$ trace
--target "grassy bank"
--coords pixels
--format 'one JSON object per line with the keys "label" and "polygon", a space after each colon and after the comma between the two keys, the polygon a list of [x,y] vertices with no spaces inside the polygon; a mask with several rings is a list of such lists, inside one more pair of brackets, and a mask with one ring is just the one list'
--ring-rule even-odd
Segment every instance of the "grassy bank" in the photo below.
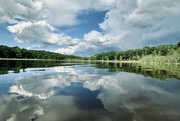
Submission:
{"label": "grassy bank", "polygon": [[154,55],[150,54],[152,55],[148,55],[141,58],[143,59],[140,59],[140,62],[144,62],[159,63],[180,63],[180,50],[179,48],[176,52],[169,54],[165,56]]}
{"label": "grassy bank", "polygon": [[[180,65],[180,62],[175,62],[177,61],[173,62],[169,61],[167,62],[163,62],[159,60],[161,59],[158,59],[159,57],[155,59],[153,61],[151,57],[148,58],[147,56],[146,59],[138,60],[124,60],[120,61],[116,60],[88,60],[88,62],[100,62],[115,63],[134,63],[147,64],[148,65],[149,64],[153,64],[151,65],[156,64],[154,65],[159,64],[176,64]],[[158,61],[155,61],[156,60]]]}

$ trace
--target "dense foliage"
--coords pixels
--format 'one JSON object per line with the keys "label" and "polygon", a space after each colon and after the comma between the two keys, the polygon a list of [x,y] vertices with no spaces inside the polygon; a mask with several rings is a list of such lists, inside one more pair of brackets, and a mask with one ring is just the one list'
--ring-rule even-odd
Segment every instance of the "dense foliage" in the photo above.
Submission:
{"label": "dense foliage", "polygon": [[[91,60],[120,60],[118,61],[125,60],[135,60],[150,61],[152,60],[153,62],[162,61],[163,59],[163,62],[180,62],[180,42],[177,44],[173,44],[163,45],[151,47],[147,47],[147,46],[141,49],[133,49],[125,51],[113,51],[105,52],[91,56]],[[154,60],[151,59],[153,58]]]}
{"label": "dense foliage", "polygon": [[29,50],[22,48],[24,49],[20,49],[20,48],[16,46],[17,47],[10,47],[2,45],[0,45],[0,58],[17,58],[32,59],[50,59],[59,60],[74,59],[80,59],[82,58],[77,56],[71,55],[65,55],[57,53],[45,51],[37,50]]}

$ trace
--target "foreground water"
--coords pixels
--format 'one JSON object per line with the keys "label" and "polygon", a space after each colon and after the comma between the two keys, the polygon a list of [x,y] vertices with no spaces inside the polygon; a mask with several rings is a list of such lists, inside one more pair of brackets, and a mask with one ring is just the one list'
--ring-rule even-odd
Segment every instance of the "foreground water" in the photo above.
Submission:
{"label": "foreground water", "polygon": [[168,71],[166,67],[157,69],[150,67],[129,64],[109,63],[96,63],[90,64],[84,63],[70,63],[31,61],[1,61],[0,74],[0,121],[180,121],[180,92],[179,65],[176,65],[169,70]]}

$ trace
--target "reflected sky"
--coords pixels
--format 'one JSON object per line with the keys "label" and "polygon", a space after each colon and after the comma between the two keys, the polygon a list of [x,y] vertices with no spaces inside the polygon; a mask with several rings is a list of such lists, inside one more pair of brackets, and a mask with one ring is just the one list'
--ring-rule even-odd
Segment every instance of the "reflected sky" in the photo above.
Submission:
{"label": "reflected sky", "polygon": [[85,65],[78,65],[60,66],[44,68],[28,68],[18,73],[9,73],[5,75],[0,75],[0,121],[153,121],[180,121],[180,94],[180,80],[174,79],[167,79],[164,81],[148,77],[144,77],[143,75],[124,72],[108,72],[107,69],[102,69],[94,68],[91,64]]}

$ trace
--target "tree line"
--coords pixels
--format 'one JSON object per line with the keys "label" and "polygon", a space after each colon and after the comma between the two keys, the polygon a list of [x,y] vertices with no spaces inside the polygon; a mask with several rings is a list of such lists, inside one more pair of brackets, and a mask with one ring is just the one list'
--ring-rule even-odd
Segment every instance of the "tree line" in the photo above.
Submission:
{"label": "tree line", "polygon": [[[141,60],[146,57],[149,56],[152,58],[161,57],[166,57],[174,55],[174,59],[176,59],[176,62],[180,62],[180,42],[177,44],[172,44],[162,45],[151,47],[145,46],[144,48],[140,49],[132,49],[124,51],[115,51],[103,52],[99,54],[94,55],[89,58],[92,60],[116,60],[120,61],[125,60]],[[150,59],[149,57],[148,59]]]}
{"label": "tree line", "polygon": [[124,51],[114,51],[104,52],[97,54],[94,55],[90,57],[82,57],[71,55],[65,55],[57,53],[41,50],[32,50],[22,49],[16,46],[14,47],[10,47],[2,45],[0,45],[0,58],[11,58],[38,59],[44,59],[63,60],[83,60],[81,59],[88,60],[105,60],[103,61],[112,60],[120,61],[127,60],[139,60],[147,62],[160,62],[160,61],[164,63],[167,62],[180,63],[180,42],[177,44],[172,44],[162,45],[151,47],[145,46],[144,48],[140,49],[132,49]]}
{"label": "tree line", "polygon": [[50,59],[59,60],[74,59],[81,59],[81,57],[72,55],[65,55],[57,53],[47,51],[39,50],[28,50],[23,48],[23,49],[20,48],[16,46],[14,47],[10,47],[2,45],[0,45],[0,58],[13,58],[28,59]]}

